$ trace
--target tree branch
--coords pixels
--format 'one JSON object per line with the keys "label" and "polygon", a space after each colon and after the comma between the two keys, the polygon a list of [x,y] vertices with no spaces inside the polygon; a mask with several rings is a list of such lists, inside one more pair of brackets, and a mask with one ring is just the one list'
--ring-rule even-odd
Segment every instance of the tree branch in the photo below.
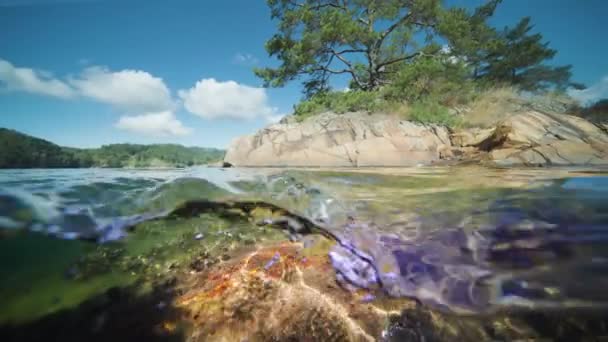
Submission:
{"label": "tree branch", "polygon": [[[412,12],[408,12],[408,13],[395,22],[384,31],[381,33],[380,37],[376,43],[375,44],[374,48],[376,49],[380,49],[385,39],[396,29],[407,21],[412,18]],[[419,22],[413,22],[413,24],[420,26],[424,26],[424,24]]]}
{"label": "tree branch", "polygon": [[368,50],[364,49],[346,49],[344,50],[335,52],[337,53],[335,54],[341,55],[347,53],[364,53]]}
{"label": "tree branch", "polygon": [[400,62],[412,59],[416,57],[425,55],[427,56],[431,56],[433,55],[422,53],[424,52],[420,51],[410,55],[399,58],[392,60],[386,61],[377,65],[376,67],[377,71],[381,68],[390,65]]}
{"label": "tree branch", "polygon": [[345,64],[351,69],[352,69],[352,65],[351,62],[344,58],[341,54],[345,52],[340,53],[336,51],[333,48],[328,51],[331,52],[333,56],[334,56],[344,63]]}
{"label": "tree branch", "polygon": [[384,31],[382,32],[379,40],[382,41],[392,32],[398,27],[409,19],[411,18],[412,14],[413,13],[409,12],[401,18],[395,22]]}
{"label": "tree branch", "polygon": [[[363,87],[363,83],[359,79],[353,67],[351,62],[342,56],[342,54],[347,53],[361,52],[365,52],[367,50],[355,49],[351,49],[343,50],[338,52],[332,48],[327,50],[331,55],[328,62],[326,63],[325,67],[321,67],[323,71],[334,74],[341,74],[348,73],[352,76],[354,81],[360,86],[358,87]],[[341,70],[333,70],[328,68],[335,57],[345,64],[349,68]]]}
{"label": "tree branch", "polygon": [[360,81],[358,77],[352,68],[350,69],[343,69],[339,70],[331,69],[327,66],[320,66],[312,70],[313,72],[318,71],[324,72],[332,74],[350,74],[355,82],[360,88],[364,88],[364,84]]}
{"label": "tree branch", "polygon": [[[312,10],[318,10],[327,7],[332,7],[344,10],[348,9],[343,5],[338,4],[331,2],[329,3],[321,4],[311,7]],[[295,1],[289,1],[289,4],[295,7],[304,7],[307,5],[304,3],[299,3]]]}
{"label": "tree branch", "polygon": [[351,73],[353,72],[349,69],[336,70],[325,67],[320,67],[316,70],[323,71],[333,74],[338,74]]}

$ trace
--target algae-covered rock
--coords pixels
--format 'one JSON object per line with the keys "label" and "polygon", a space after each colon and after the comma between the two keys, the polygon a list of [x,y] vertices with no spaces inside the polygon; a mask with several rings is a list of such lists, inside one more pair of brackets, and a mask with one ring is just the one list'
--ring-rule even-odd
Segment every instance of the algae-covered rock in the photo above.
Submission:
{"label": "algae-covered rock", "polygon": [[217,265],[203,275],[189,280],[188,290],[176,300],[176,306],[186,311],[193,328],[192,333],[196,341],[223,341],[227,340],[270,341],[297,340],[334,341],[371,341],[379,339],[387,322],[388,312],[360,300],[364,294],[346,292],[337,285],[327,255],[328,249],[321,251],[324,246],[331,245],[322,237],[318,237],[309,251],[300,243],[284,243],[267,246],[257,250],[244,250],[230,262]]}

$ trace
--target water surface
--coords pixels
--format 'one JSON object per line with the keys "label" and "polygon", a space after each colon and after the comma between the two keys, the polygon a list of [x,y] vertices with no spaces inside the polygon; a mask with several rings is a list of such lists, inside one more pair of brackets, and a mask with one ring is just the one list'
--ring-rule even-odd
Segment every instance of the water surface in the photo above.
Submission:
{"label": "water surface", "polygon": [[[562,310],[577,308],[604,310],[608,297],[603,290],[608,284],[608,254],[606,246],[608,223],[608,173],[601,170],[559,169],[489,169],[473,167],[425,167],[397,169],[229,169],[203,168],[151,170],[78,169],[74,170],[0,170],[0,295],[3,299],[0,315],[0,324],[23,324],[78,305],[112,288],[134,286],[144,295],[154,281],[184,262],[195,268],[193,256],[202,253],[226,253],[240,246],[298,238],[273,229],[253,229],[257,225],[229,221],[207,214],[186,219],[145,221],[149,215],[161,215],[188,201],[202,199],[222,201],[253,199],[269,202],[323,225],[378,260],[385,256],[371,237],[415,242],[425,254],[429,248],[418,237],[456,230],[469,234],[488,233],[496,240],[500,229],[525,235],[501,237],[506,252],[493,254],[491,261],[473,266],[488,268],[496,279],[500,278],[501,293],[493,295],[491,306]],[[140,219],[141,223],[109,239],[100,239],[99,227],[117,227]],[[347,227],[355,219],[365,231],[352,231]],[[522,247],[522,241],[538,241],[534,248]],[[395,249],[413,249],[405,243]],[[442,304],[458,306],[455,299]],[[427,304],[432,307],[437,301],[430,300]]]}

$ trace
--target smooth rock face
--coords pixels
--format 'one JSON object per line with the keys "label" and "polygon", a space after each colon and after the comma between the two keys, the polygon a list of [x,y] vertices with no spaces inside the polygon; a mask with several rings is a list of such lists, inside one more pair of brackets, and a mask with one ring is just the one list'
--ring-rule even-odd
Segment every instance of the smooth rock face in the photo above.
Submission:
{"label": "smooth rock face", "polygon": [[421,163],[429,163],[439,160],[441,151],[451,145],[448,128],[431,125],[422,125],[407,121],[400,120],[396,117],[382,114],[348,113],[341,115],[326,113],[308,119],[300,123],[296,123],[285,120],[281,123],[270,126],[253,135],[240,137],[234,140],[227,151],[225,161],[236,166],[335,166],[339,167],[366,166],[409,166]]}
{"label": "smooth rock face", "polygon": [[326,113],[312,117],[299,123],[292,118],[284,119],[280,123],[269,126],[252,135],[240,137],[234,140],[228,149],[224,163],[236,166],[306,166],[337,167],[386,166],[409,166],[434,163],[442,159],[458,159],[466,161],[480,161],[499,166],[557,166],[580,165],[608,165],[608,131],[605,126],[596,125],[580,117],[561,114],[548,114],[532,110],[513,114],[492,128],[484,129],[468,129],[451,133],[447,128],[434,125],[424,125],[402,120],[394,116],[383,114],[351,113],[342,114]]}
{"label": "smooth rock face", "polygon": [[608,134],[601,128],[582,118],[568,115],[550,114],[530,111],[517,114],[501,122],[487,138],[476,143],[476,147],[489,152],[489,161],[497,165],[504,166],[524,165],[529,166],[545,166],[552,165],[556,166],[579,165],[608,165]]}
{"label": "smooth rock face", "polygon": [[486,129],[471,129],[452,133],[451,138],[452,144],[457,147],[465,147],[474,146],[479,144],[483,141],[490,137],[494,131],[493,127]]}

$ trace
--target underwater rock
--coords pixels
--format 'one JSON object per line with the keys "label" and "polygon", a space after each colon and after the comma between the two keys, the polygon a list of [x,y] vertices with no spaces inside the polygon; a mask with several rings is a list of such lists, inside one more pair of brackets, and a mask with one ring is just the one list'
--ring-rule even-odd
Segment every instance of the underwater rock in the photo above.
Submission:
{"label": "underwater rock", "polygon": [[445,339],[439,339],[437,327],[433,323],[433,318],[430,312],[417,307],[416,309],[404,311],[401,316],[392,318],[392,321],[387,329],[383,332],[382,341],[386,342],[427,341],[440,341]]}
{"label": "underwater rock", "polygon": [[[546,339],[552,336],[573,337],[577,332],[586,337],[603,331],[585,318],[575,322],[566,314],[555,317],[548,315],[530,315],[525,313],[484,315],[457,315],[433,310],[410,299],[389,297],[380,289],[368,291],[345,291],[335,284],[332,262],[328,256],[333,245],[325,237],[312,235],[316,241],[313,247],[304,248],[302,243],[280,243],[253,249],[242,248],[230,261],[212,266],[203,273],[180,279],[178,286],[186,291],[176,297],[172,305],[184,311],[184,317],[192,328],[186,334],[191,341],[385,341],[475,341]],[[451,243],[460,239],[457,234],[444,239]]]}
{"label": "underwater rock", "polygon": [[[568,274],[583,274],[587,268],[603,273],[607,264],[599,261],[590,266],[587,257],[589,244],[605,241],[605,225],[574,223],[560,211],[555,221],[535,220],[514,208],[498,204],[501,213],[493,226],[469,231],[464,228],[444,228],[440,230],[423,231],[413,236],[399,236],[385,233],[379,228],[374,229],[365,223],[349,222],[335,236],[338,243],[328,252],[339,279],[362,290],[377,287],[390,296],[414,298],[433,308],[448,312],[472,314],[483,314],[497,311],[503,308],[556,308],[568,303],[571,307],[606,309],[608,298],[591,287],[563,279]],[[560,268],[547,266],[559,264]],[[546,210],[543,215],[549,220]]]}
{"label": "underwater rock", "polygon": [[[191,227],[179,237],[196,248],[182,249],[188,256],[178,260],[172,258],[163,264],[162,255],[169,244],[161,243],[135,257],[127,255],[114,245],[99,245],[87,259],[76,265],[79,272],[131,267],[141,276],[143,286],[158,286],[165,297],[155,297],[142,306],[160,316],[177,308],[181,320],[155,321],[159,334],[181,329],[181,323],[188,327],[179,338],[190,341],[283,341],[287,340],[350,341],[482,341],[545,338],[543,330],[552,325],[556,334],[576,340],[578,321],[573,323],[561,318],[554,321],[534,316],[530,319],[541,323],[535,328],[520,311],[510,317],[485,314],[491,299],[499,295],[487,291],[487,262],[508,264],[515,269],[521,261],[534,262],[540,258],[557,257],[564,250],[550,247],[564,237],[558,234],[560,227],[535,221],[522,222],[523,215],[513,212],[490,229],[476,233],[456,228],[405,236],[383,232],[375,226],[350,220],[342,230],[324,231],[323,222],[314,230],[305,218],[291,217],[304,227],[302,242],[262,242],[256,245],[246,245],[244,237],[203,250],[200,243],[193,241]],[[523,286],[515,282],[503,282],[500,294],[521,294]],[[108,291],[107,302],[126,303],[130,300],[121,290]],[[138,314],[120,316],[124,327],[138,322]],[[344,280],[351,290],[346,291],[336,283],[336,277]],[[484,314],[473,316],[457,316],[452,312]],[[111,327],[106,322],[98,334]],[[224,242],[227,235],[222,233],[217,239]],[[541,237],[548,245],[534,243]],[[107,316],[113,323],[117,314]],[[541,229],[547,235],[540,235],[536,228]],[[289,215],[283,211],[274,217]],[[242,236],[235,228],[233,236]],[[534,293],[529,292],[522,294],[529,297]],[[262,230],[250,225],[255,232]],[[560,335],[562,329],[569,333]],[[290,225],[283,219],[283,226]]]}
{"label": "underwater rock", "polygon": [[189,265],[190,269],[197,272],[201,272],[214,265],[220,261],[216,258],[211,256],[208,252],[204,251],[195,256]]}
{"label": "underwater rock", "polygon": [[[434,307],[454,311],[477,312],[488,308],[487,289],[481,281],[492,273],[475,260],[473,251],[469,249],[466,235],[457,230],[452,231],[448,230],[434,235],[430,235],[423,239],[419,238],[413,241],[402,241],[398,243],[394,239],[382,239],[378,236],[369,237],[374,233],[364,232],[367,236],[365,240],[358,239],[356,234],[349,239],[343,238],[341,244],[334,247],[330,253],[332,264],[340,274],[352,284],[360,288],[381,287],[389,296],[415,298]],[[365,253],[359,252],[364,249]]]}
{"label": "underwater rock", "polygon": [[361,300],[363,302],[371,302],[375,300],[376,298],[377,297],[372,294],[369,294],[369,293],[362,297]]}
{"label": "underwater rock", "polygon": [[[202,214],[209,213],[232,219],[255,218],[255,211],[261,208],[270,212],[272,218],[262,220],[262,224],[272,224],[292,232],[297,241],[310,234],[320,234],[334,243],[325,253],[332,274],[354,293],[359,289],[380,290],[391,297],[414,298],[434,308],[459,313],[482,313],[494,310],[498,307],[512,305],[526,305],[526,301],[558,298],[551,287],[544,289],[496,272],[498,265],[507,271],[540,265],[544,260],[557,261],[569,256],[568,244],[587,240],[589,234],[598,234],[594,227],[572,226],[561,228],[547,222],[537,221],[525,221],[526,215],[516,211],[510,211],[492,227],[476,231],[468,231],[463,228],[448,228],[404,236],[380,232],[379,227],[350,219],[343,227],[331,227],[328,223],[316,222],[270,204],[258,201],[220,202],[199,200],[185,203],[166,216],[168,220],[180,217],[198,217]],[[102,272],[108,272],[116,264],[133,272],[162,276],[158,263],[147,260],[158,255],[152,254],[138,258],[124,258],[101,254],[97,259],[93,253],[88,259],[77,265],[82,278]],[[206,272],[221,259],[230,264],[233,246],[244,245],[241,233],[221,228],[216,233],[220,239],[230,238],[230,244],[219,245],[217,253],[213,258],[202,254],[191,259],[183,266],[196,273]],[[280,252],[270,256],[262,268],[271,272],[284,262],[285,255]],[[117,226],[158,217],[154,215],[137,215],[126,221],[121,221]],[[188,242],[193,244],[191,232],[183,235],[184,249]],[[575,229],[581,232],[578,236],[571,231],[562,229]],[[308,239],[304,239],[303,244],[310,248]],[[153,251],[162,254],[162,246]]]}
{"label": "underwater rock", "polygon": [[372,265],[361,258],[357,257],[350,251],[342,246],[336,245],[329,253],[329,257],[334,268],[339,275],[349,282],[361,288],[368,289],[378,286],[378,274]]}
{"label": "underwater rock", "polygon": [[[380,308],[374,309],[362,299],[362,294],[345,292],[335,285],[334,277],[326,248],[305,250],[300,243],[281,243],[252,250],[244,249],[228,262],[215,265],[202,275],[193,276],[185,282],[190,289],[176,299],[175,305],[187,312],[186,316],[194,327],[191,333],[199,341],[221,341],[225,340],[244,341],[274,341],[297,340],[332,341],[372,341],[380,338],[388,313]],[[320,244],[328,246],[321,237]]]}
{"label": "underwater rock", "polygon": [[264,267],[265,270],[267,270],[271,268],[273,266],[278,262],[280,261],[280,253],[278,252],[276,252],[272,259],[268,261],[268,262]]}

